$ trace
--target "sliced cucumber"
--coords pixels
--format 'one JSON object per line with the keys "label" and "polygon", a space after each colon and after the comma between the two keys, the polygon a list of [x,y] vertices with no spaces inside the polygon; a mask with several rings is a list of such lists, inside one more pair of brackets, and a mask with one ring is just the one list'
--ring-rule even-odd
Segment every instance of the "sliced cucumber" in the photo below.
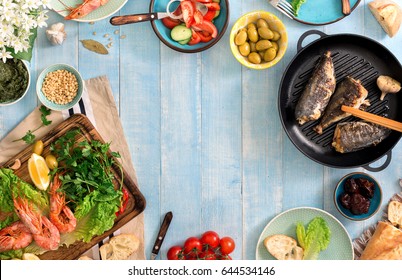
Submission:
{"label": "sliced cucumber", "polygon": [[220,3],[220,0],[213,0],[213,2],[218,3]]}
{"label": "sliced cucumber", "polygon": [[184,45],[188,43],[191,39],[191,37],[189,38],[184,40],[178,41],[179,44]]}
{"label": "sliced cucumber", "polygon": [[187,26],[180,25],[176,25],[171,31],[171,35],[172,39],[178,42],[186,40],[190,40],[192,35],[192,31],[191,29],[186,27]]}
{"label": "sliced cucumber", "polygon": [[215,14],[214,19],[218,17],[220,13],[220,10],[217,10]]}

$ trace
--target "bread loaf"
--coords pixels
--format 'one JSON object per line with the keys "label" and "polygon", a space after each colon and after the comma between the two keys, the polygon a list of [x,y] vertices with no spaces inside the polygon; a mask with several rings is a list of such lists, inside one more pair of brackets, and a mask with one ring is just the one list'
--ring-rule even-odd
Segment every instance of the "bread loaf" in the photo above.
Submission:
{"label": "bread loaf", "polygon": [[395,36],[399,29],[401,24],[402,18],[402,13],[401,9],[398,4],[393,1],[389,0],[374,0],[368,4],[369,9],[387,34],[391,37]]}
{"label": "bread loaf", "polygon": [[298,246],[296,240],[286,235],[280,234],[272,235],[264,239],[264,245],[270,254],[279,260],[302,260],[304,251],[301,247]]}
{"label": "bread loaf", "polygon": [[391,201],[388,206],[388,219],[393,225],[398,227],[402,229],[402,203],[397,201]]}
{"label": "bread loaf", "polygon": [[120,235],[112,237],[109,242],[101,246],[99,250],[102,260],[125,260],[129,258],[139,247],[140,243],[139,239],[133,234],[120,234]]}
{"label": "bread loaf", "polygon": [[367,244],[359,260],[402,260],[402,231],[387,222],[379,221],[377,225],[376,229],[373,235]]}

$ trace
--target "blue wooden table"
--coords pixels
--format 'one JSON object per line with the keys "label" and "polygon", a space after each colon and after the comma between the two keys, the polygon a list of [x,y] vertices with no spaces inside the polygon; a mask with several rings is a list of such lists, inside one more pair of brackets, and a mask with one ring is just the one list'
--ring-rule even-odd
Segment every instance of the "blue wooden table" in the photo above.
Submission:
{"label": "blue wooden table", "polygon": [[[269,221],[284,210],[302,206],[321,208],[336,216],[344,225],[353,239],[380,218],[381,213],[363,222],[352,222],[342,217],[337,211],[333,202],[333,191],[337,181],[347,173],[358,170],[366,172],[363,168],[349,169],[335,169],[323,166],[309,159],[295,148],[282,128],[277,107],[278,91],[280,80],[287,66],[296,53],[296,43],[301,34],[313,28],[328,34],[353,33],[373,38],[391,50],[398,59],[402,59],[402,33],[393,38],[387,37],[370,12],[364,0],[351,15],[334,24],[322,26],[309,26],[290,20],[270,6],[266,0],[230,1],[230,20],[228,29],[219,43],[203,53],[185,54],[171,50],[159,41],[148,22],[118,27],[110,25],[109,18],[91,24],[66,21],[56,13],[49,12],[48,24],[64,21],[68,38],[62,46],[54,47],[46,39],[43,27],[39,32],[30,66],[33,79],[28,95],[16,105],[0,108],[0,139],[10,131],[38,105],[34,84],[39,73],[46,67],[55,63],[67,63],[78,68],[84,79],[105,75],[109,78],[136,170],[140,188],[147,200],[145,212],[145,249],[148,257],[165,213],[172,210],[174,217],[160,253],[164,260],[169,246],[182,244],[187,237],[199,235],[207,230],[214,230],[222,236],[228,235],[234,238],[237,248],[231,256],[235,259],[254,259],[259,235]],[[240,65],[232,55],[229,46],[229,33],[236,19],[245,13],[259,9],[270,11],[280,17],[286,26],[289,37],[288,49],[283,59],[273,68],[261,71],[251,70]],[[392,195],[400,190],[398,180],[401,175],[402,146],[398,144],[393,150],[391,164],[384,170],[373,174],[383,187],[383,206]],[[84,49],[78,40],[95,39],[107,44],[104,34],[110,34],[114,39],[109,55],[101,56]],[[129,0],[118,14],[129,14],[149,11],[149,0]]]}

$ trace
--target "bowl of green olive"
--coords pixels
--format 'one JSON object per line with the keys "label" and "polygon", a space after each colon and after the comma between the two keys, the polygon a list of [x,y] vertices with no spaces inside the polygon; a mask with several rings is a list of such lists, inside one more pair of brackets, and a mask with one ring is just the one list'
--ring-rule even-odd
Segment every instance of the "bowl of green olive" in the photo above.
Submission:
{"label": "bowl of green olive", "polygon": [[288,43],[287,31],[281,20],[273,14],[269,12],[260,10],[246,13],[238,19],[233,26],[230,35],[230,44],[231,50],[235,58],[243,65],[249,68],[259,70],[270,68],[280,61],[286,51]]}

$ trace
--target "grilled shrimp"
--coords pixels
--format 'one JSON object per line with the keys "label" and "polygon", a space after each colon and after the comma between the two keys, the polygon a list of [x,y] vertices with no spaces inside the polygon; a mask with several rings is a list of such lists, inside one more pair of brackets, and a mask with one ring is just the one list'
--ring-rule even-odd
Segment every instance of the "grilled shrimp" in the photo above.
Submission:
{"label": "grilled shrimp", "polygon": [[19,197],[14,199],[14,206],[17,214],[20,219],[29,230],[32,234],[33,238],[38,245],[44,249],[49,250],[54,250],[58,248],[60,241],[60,234],[56,226],[51,223],[47,217],[38,212],[38,210],[33,209],[33,206],[29,204],[27,200],[23,198]]}
{"label": "grilled shrimp", "polygon": [[61,0],[58,1],[63,4],[69,11],[70,9],[70,14],[65,17],[66,20],[76,19],[81,18],[85,16],[100,7],[108,3],[110,1],[108,0],[85,0],[74,8],[66,6]]}
{"label": "grilled shrimp", "polygon": [[0,230],[0,252],[3,252],[11,250],[17,250],[23,248],[27,246],[32,242],[33,238],[31,233],[27,227],[20,221],[16,221],[10,225]]}
{"label": "grilled shrimp", "polygon": [[61,184],[58,174],[56,174],[50,187],[50,221],[56,226],[60,233],[64,233],[71,232],[75,229],[76,225],[76,219],[70,208],[66,205],[64,193],[59,192],[58,189],[60,188]]}

